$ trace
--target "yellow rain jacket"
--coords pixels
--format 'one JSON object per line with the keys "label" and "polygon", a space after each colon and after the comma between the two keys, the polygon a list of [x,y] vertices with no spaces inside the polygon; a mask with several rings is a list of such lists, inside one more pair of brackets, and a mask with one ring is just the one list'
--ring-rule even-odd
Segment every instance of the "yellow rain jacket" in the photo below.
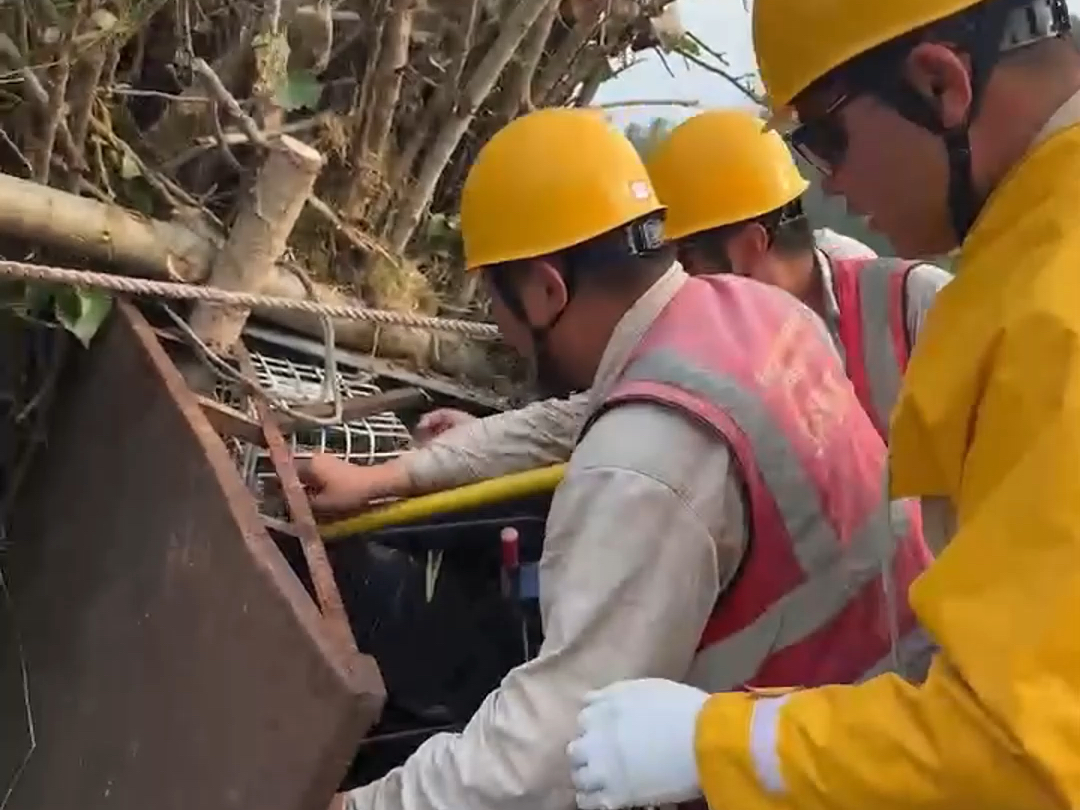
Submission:
{"label": "yellow rain jacket", "polygon": [[925,683],[916,687],[892,675],[859,684],[783,693],[712,696],[698,720],[696,746],[701,783],[715,810],[991,810],[1045,810],[1080,807],[1080,124],[1072,124],[1038,144],[994,192],[963,247],[956,279],[940,293],[914,354],[892,422],[890,466],[894,496],[946,497],[956,509],[957,532],[936,563],[913,584],[909,596],[921,621],[943,647]]}

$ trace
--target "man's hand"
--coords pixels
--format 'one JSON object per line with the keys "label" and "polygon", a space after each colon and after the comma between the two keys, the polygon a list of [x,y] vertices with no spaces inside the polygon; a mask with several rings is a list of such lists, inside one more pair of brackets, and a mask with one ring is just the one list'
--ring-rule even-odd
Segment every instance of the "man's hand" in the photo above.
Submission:
{"label": "man's hand", "polygon": [[620,808],[647,807],[688,801],[701,796],[695,753],[695,737],[697,717],[709,695],[695,687],[660,679],[623,681],[588,694],[578,718],[579,735],[568,747],[577,804],[581,810],[616,810]]}
{"label": "man's hand", "polygon": [[306,460],[297,459],[297,468],[300,479],[306,489],[313,511],[323,516],[338,517],[356,513],[366,508],[373,499],[394,495],[404,496],[409,494],[410,481],[402,466],[395,461],[373,466],[359,466],[332,455],[319,453]]}
{"label": "man's hand", "polygon": [[477,418],[463,411],[449,408],[440,408],[427,413],[419,420],[415,433],[416,442],[422,446],[441,434],[460,425],[478,420]]}

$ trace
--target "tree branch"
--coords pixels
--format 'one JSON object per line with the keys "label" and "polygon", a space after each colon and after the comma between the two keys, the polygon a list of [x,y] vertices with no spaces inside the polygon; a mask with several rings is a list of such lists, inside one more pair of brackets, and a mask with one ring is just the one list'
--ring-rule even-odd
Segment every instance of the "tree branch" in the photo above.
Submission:
{"label": "tree branch", "polygon": [[665,106],[686,107],[691,108],[700,106],[700,100],[672,99],[633,99],[627,100],[590,105],[600,109],[608,109],[643,106]]}
{"label": "tree branch", "polygon": [[698,57],[684,50],[680,49],[676,52],[682,57],[704,69],[719,76],[741,92],[745,96],[759,106],[764,106],[765,99],[749,88],[724,69],[711,65]]}
{"label": "tree branch", "polygon": [[[292,229],[310,195],[323,163],[321,155],[310,147],[288,136],[281,136],[270,145],[269,153],[259,172],[246,206],[240,210],[224,247],[215,259],[210,278],[210,284],[226,289],[252,291],[260,289],[273,274],[276,262],[284,252]],[[231,348],[239,338],[249,312],[201,302],[194,310],[191,317],[192,330],[214,351],[223,352]]]}
{"label": "tree branch", "polygon": [[516,4],[502,25],[499,35],[479,65],[468,83],[458,106],[437,135],[426,156],[415,184],[399,208],[389,239],[391,251],[403,252],[434,192],[438,180],[485,97],[489,95],[500,75],[530,28],[549,3],[557,0],[516,0]]}

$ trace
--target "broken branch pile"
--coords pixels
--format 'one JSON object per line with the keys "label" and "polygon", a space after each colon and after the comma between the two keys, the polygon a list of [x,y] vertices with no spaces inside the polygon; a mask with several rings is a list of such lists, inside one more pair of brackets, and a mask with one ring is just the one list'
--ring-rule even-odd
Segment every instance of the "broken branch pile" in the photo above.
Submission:
{"label": "broken branch pile", "polygon": [[[673,46],[682,36],[670,0],[266,0],[261,4],[239,0],[15,0],[0,5],[0,170],[0,256],[20,261],[107,264],[123,272],[281,296],[314,296],[323,302],[465,318],[483,316],[484,303],[461,273],[455,215],[458,191],[472,157],[493,133],[523,111],[545,105],[590,105],[601,83],[630,65],[642,49]],[[492,375],[488,349],[456,337],[354,322],[336,330],[341,344],[479,381]],[[247,314],[200,305],[191,323],[213,345],[228,346]],[[319,320],[307,314],[285,313],[276,318],[319,335]]]}

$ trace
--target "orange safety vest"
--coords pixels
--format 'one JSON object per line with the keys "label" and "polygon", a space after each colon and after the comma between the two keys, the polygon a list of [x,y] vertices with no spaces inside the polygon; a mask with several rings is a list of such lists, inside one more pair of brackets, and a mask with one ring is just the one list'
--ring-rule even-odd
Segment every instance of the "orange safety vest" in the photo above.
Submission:
{"label": "orange safety vest", "polygon": [[820,322],[781,291],[743,278],[726,275],[690,278],[647,331],[604,404],[589,419],[625,402],[647,400],[675,408],[716,430],[734,454],[746,486],[751,538],[738,575],[723,593],[704,631],[688,680],[709,690],[853,682],[886,670],[920,669],[928,665],[931,642],[918,628],[906,598],[907,586],[932,560],[922,539],[919,509],[912,503],[889,504],[884,491],[886,449],[858,402]]}
{"label": "orange safety vest", "polygon": [[887,440],[889,421],[910,356],[911,342],[906,322],[906,282],[915,263],[892,258],[856,259],[830,259],[833,291],[837,302],[839,339],[842,345],[847,373],[857,396],[881,437]]}

